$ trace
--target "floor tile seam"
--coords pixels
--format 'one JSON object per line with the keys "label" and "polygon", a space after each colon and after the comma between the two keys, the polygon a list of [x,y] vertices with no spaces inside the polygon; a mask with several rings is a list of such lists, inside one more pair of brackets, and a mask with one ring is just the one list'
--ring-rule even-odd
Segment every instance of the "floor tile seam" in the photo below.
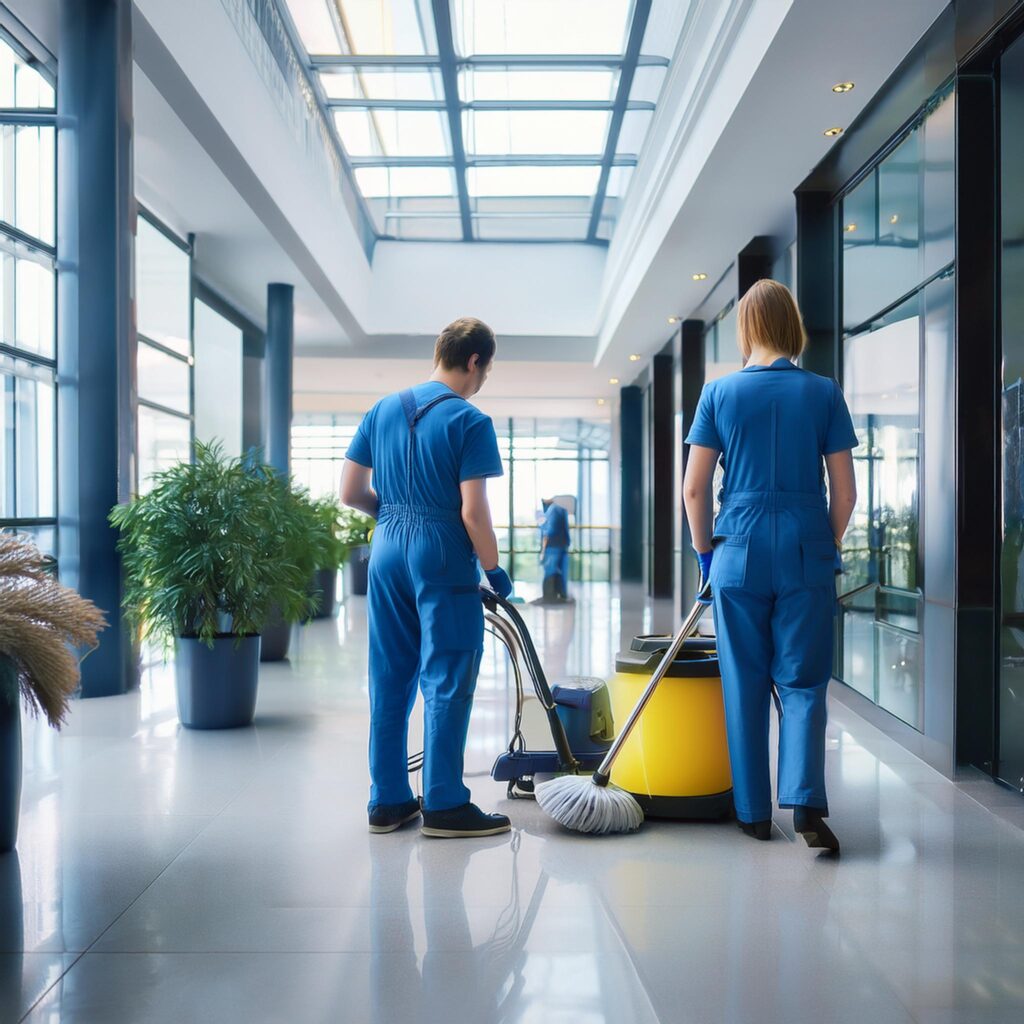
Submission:
{"label": "floor tile seam", "polygon": [[[242,798],[245,794],[257,781],[251,774],[246,781],[240,786],[214,814],[214,818],[218,818],[226,814],[232,805]],[[271,769],[277,760],[283,757],[284,753],[289,749],[290,743],[282,743],[281,748],[273,754],[261,767]]]}
{"label": "floor tile seam", "polygon": [[[62,958],[62,969],[58,976],[39,996],[26,1010],[24,1014],[19,1018],[19,1023],[27,1020],[34,1010],[37,1007],[42,1003],[50,992],[60,984],[70,971],[75,967],[86,953],[82,951],[74,954],[59,954]],[[63,957],[68,955],[74,955],[72,962],[65,967],[63,965]]]}
{"label": "floor tile seam", "polygon": [[211,817],[191,839],[180,848],[160,870],[143,888],[86,946],[78,955],[78,959],[93,952],[95,946],[125,915],[129,913],[144,896],[183,855],[196,843],[217,818]]}
{"label": "floor tile seam", "polygon": [[609,930],[618,944],[622,955],[628,963],[638,984],[642,990],[652,1018],[658,1024],[666,1024],[655,1006],[650,994],[650,988],[644,972],[638,964],[637,959],[623,933],[622,927],[617,918],[612,912],[608,899],[599,892],[595,886],[594,893],[596,897],[595,902]]}

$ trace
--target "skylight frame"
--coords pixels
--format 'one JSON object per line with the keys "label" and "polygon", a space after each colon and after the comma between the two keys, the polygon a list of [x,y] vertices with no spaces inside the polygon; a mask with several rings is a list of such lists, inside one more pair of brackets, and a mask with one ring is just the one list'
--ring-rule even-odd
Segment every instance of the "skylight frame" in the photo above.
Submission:
{"label": "skylight frame", "polygon": [[[429,0],[437,53],[372,54],[352,53],[308,54],[300,45],[316,98],[344,156],[344,169],[365,206],[366,200],[354,179],[356,167],[444,167],[452,169],[462,228],[462,241],[479,241],[473,226],[480,216],[468,191],[467,174],[470,168],[492,166],[595,166],[600,168],[596,187],[592,195],[585,243],[607,246],[607,223],[618,218],[604,211],[612,167],[635,167],[639,153],[618,153],[623,120],[628,111],[654,112],[655,102],[630,99],[637,67],[669,68],[670,58],[640,53],[653,0],[633,0],[624,36],[623,54],[510,53],[457,55],[450,0]],[[463,116],[466,111],[595,110],[609,113],[603,151],[595,154],[467,154]],[[421,110],[438,112],[449,127],[449,156],[350,156],[344,148],[333,117],[336,111],[351,110]],[[602,70],[617,73],[614,98],[607,100],[462,100],[459,85],[460,71],[499,69],[511,70]],[[440,74],[442,96],[432,100],[406,99],[329,98],[321,80],[334,69],[427,69]],[[341,25],[335,0],[323,0],[336,25]],[[344,33],[338,33],[339,49],[345,49]],[[393,237],[378,231],[377,239]],[[521,236],[508,241],[529,241]],[[289,0],[277,0],[284,8]]]}

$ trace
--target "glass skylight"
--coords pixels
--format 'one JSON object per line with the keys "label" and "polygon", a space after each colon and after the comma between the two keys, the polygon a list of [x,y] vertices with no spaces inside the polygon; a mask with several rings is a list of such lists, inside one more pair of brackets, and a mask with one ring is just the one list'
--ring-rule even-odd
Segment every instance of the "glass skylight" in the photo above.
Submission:
{"label": "glass skylight", "polygon": [[317,96],[335,127],[355,182],[380,237],[405,239],[582,241],[607,244],[651,125],[675,40],[690,0],[278,0],[290,16],[297,43],[304,47]]}

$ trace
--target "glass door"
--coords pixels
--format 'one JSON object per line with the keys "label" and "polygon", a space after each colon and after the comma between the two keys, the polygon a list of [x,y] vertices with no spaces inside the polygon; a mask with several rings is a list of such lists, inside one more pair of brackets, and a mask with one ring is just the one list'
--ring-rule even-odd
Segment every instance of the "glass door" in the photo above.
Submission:
{"label": "glass door", "polygon": [[1003,373],[1002,380],[1002,510],[1000,665],[998,704],[999,761],[997,775],[1010,784],[1024,790],[1024,471],[1022,467],[1022,431],[1024,427],[1024,232],[1024,196],[1019,185],[1024,176],[1024,138],[1019,129],[1024,120],[1024,39],[1020,39],[1002,54],[1000,74],[1001,104],[1001,296]]}

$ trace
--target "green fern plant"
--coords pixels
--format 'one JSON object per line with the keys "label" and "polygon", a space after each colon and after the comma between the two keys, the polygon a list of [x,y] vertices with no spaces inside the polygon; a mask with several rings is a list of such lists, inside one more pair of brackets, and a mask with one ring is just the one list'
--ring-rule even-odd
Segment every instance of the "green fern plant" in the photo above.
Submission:
{"label": "green fern plant", "polygon": [[288,622],[308,617],[315,607],[307,585],[323,550],[315,507],[304,491],[297,491],[288,479],[254,457],[226,458],[219,445],[196,442],[194,462],[180,463],[156,475],[151,491],[111,510],[110,521],[120,532],[119,549],[123,555],[125,613],[143,638],[156,637],[169,643],[174,637],[197,637],[211,647],[215,638],[229,634],[239,638],[261,632],[272,605],[277,605]]}
{"label": "green fern plant", "polygon": [[340,537],[342,520],[345,511],[337,500],[332,498],[323,498],[313,503],[320,533],[319,538],[320,548],[317,569],[337,571],[347,559],[348,546]]}

